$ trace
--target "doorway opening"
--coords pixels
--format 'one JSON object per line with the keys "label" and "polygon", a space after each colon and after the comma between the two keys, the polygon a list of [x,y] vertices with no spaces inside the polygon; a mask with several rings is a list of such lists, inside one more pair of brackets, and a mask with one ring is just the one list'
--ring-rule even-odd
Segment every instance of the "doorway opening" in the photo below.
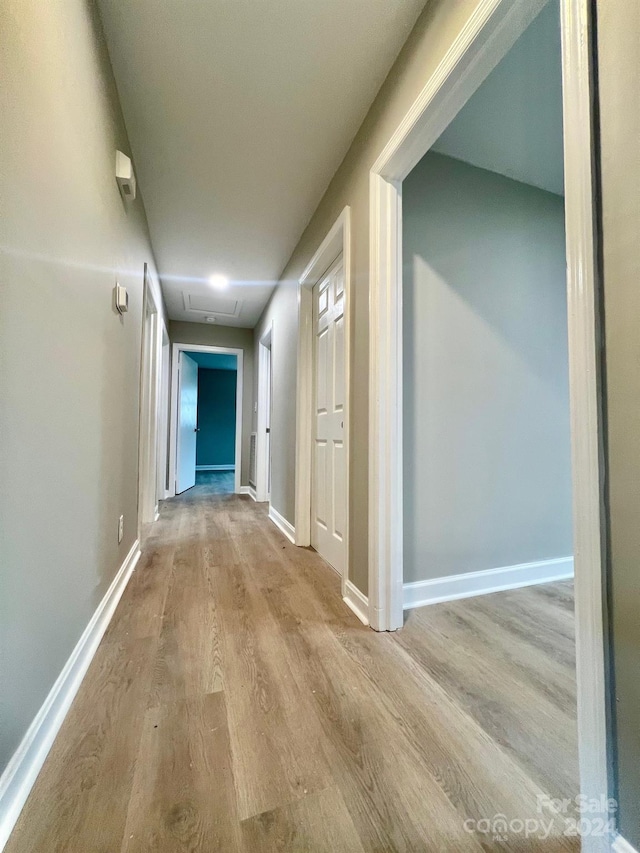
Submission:
{"label": "doorway opening", "polygon": [[214,494],[240,493],[242,454],[242,385],[243,351],[239,349],[178,344],[174,344],[172,364],[172,406],[170,454],[172,494],[180,494],[197,485]]}
{"label": "doorway opening", "polygon": [[138,540],[142,537],[144,527],[158,518],[159,502],[166,496],[162,484],[162,400],[163,376],[169,375],[163,373],[162,345],[166,330],[160,319],[147,266],[145,262],[143,277],[143,300],[140,373],[139,434],[138,521]]}
{"label": "doorway opening", "polygon": [[255,497],[258,502],[271,502],[271,473],[272,469],[271,456],[272,401],[273,387],[272,362],[273,323],[263,335],[259,341],[258,364],[258,393],[256,467]]}
{"label": "doorway opening", "polygon": [[[500,215],[507,243],[519,241],[516,233],[530,213],[497,210],[497,188],[486,189],[485,183],[501,182],[500,194],[523,177],[516,172],[498,176],[495,162],[485,159],[490,152],[476,148],[477,163],[464,162],[468,134],[444,140],[448,133],[509,54],[543,18],[559,13],[542,0],[482,0],[461,34],[430,79],[371,170],[370,505],[368,610],[375,630],[402,629],[407,594],[419,593],[413,604],[451,600],[489,590],[485,566],[466,573],[464,590],[451,566],[448,574],[437,569],[418,590],[407,590],[403,584],[407,538],[414,549],[410,559],[416,569],[416,541],[425,531],[416,529],[415,517],[407,522],[404,503],[425,487],[442,472],[442,454],[458,451],[461,476],[450,480],[431,508],[441,514],[448,507],[452,514],[472,500],[492,502],[495,479],[470,495],[469,468],[491,462],[482,458],[483,444],[474,434],[506,410],[499,394],[470,380],[473,373],[489,367],[519,344],[530,349],[517,355],[517,368],[532,371],[530,389],[544,394],[558,439],[562,422],[570,421],[571,473],[567,479],[568,454],[563,451],[559,469],[563,504],[555,531],[550,527],[543,542],[557,551],[518,564],[498,566],[497,589],[523,585],[506,575],[529,573],[529,583],[540,583],[549,569],[554,579],[571,573],[566,503],[572,502],[575,573],[577,702],[580,773],[573,792],[596,802],[608,799],[606,686],[602,546],[602,492],[599,431],[601,417],[598,381],[596,258],[594,239],[592,30],[588,0],[560,0],[563,136],[568,368],[560,366],[559,378],[568,371],[569,416],[553,371],[560,349],[558,317],[565,317],[555,285],[561,264],[537,244],[541,234],[530,231],[519,247],[533,265],[540,263],[541,286],[526,299],[516,278],[492,304],[493,319],[486,317],[486,299],[497,280],[459,293],[450,286],[451,260],[477,281],[494,269],[494,255],[467,249],[486,235],[491,220]],[[429,226],[433,255],[411,264],[411,274],[428,285],[417,297],[429,327],[414,327],[410,354],[430,353],[423,365],[423,380],[434,387],[451,372],[462,371],[447,390],[457,401],[456,417],[464,416],[466,449],[443,424],[434,424],[434,407],[419,417],[420,400],[407,401],[405,324],[414,294],[404,290],[403,233],[414,239],[405,221],[405,183],[415,168],[425,178],[438,159],[438,173],[466,173],[458,188],[473,207],[482,182],[485,202],[464,228],[470,242],[451,247],[448,259],[439,256],[454,224],[442,234],[434,219]],[[519,88],[518,76],[508,75],[507,84],[519,107],[534,89],[533,78],[548,71],[539,54]],[[470,534],[483,535],[478,515],[464,524],[464,537],[452,535],[450,556],[468,563]],[[476,362],[461,357],[460,348],[469,342],[469,335],[488,335],[495,331],[495,346],[476,351]],[[539,315],[515,337],[510,311],[531,305]],[[465,327],[467,334],[436,363],[433,347],[448,348],[447,331],[459,333]],[[406,451],[429,454],[420,472],[407,473]],[[461,207],[432,186],[434,201],[450,207],[443,214],[459,218]],[[540,156],[539,147],[526,134],[519,140],[520,152]],[[483,106],[485,130],[492,129],[505,104],[497,103],[491,116]],[[550,219],[558,220],[559,201],[546,188]],[[516,403],[524,388],[514,375],[508,403]],[[518,617],[528,623],[531,642],[536,626],[524,604]],[[531,482],[550,482],[548,470],[530,472]],[[514,434],[503,435],[503,457],[510,457]],[[601,839],[584,837],[582,850],[597,849]],[[545,466],[561,447],[540,455]],[[487,608],[492,596],[471,599]],[[492,618],[505,620],[503,608],[497,608]],[[426,556],[432,568],[438,562],[435,552]],[[466,602],[457,602],[436,607],[463,608]],[[507,510],[515,512],[526,504],[528,497]],[[495,144],[515,143],[499,134]],[[445,141],[448,147],[436,154],[432,149]],[[569,676],[558,681],[558,691],[567,686]],[[523,473],[532,460],[521,457]],[[452,615],[460,629],[465,617]],[[519,589],[502,596],[529,594]],[[531,200],[535,192],[517,190]],[[539,318],[548,309],[546,325]],[[514,653],[508,643],[503,655]],[[407,202],[413,194],[407,182]],[[508,261],[509,250],[498,261]]]}

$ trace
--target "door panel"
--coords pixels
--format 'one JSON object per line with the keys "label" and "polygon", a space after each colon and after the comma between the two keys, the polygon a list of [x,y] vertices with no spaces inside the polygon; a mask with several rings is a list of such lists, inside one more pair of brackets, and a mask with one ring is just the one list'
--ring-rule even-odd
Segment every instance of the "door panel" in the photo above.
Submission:
{"label": "door panel", "polygon": [[[334,357],[333,362],[334,384],[334,400],[335,410],[344,411],[345,395],[345,372],[344,355],[345,351],[344,330],[344,317],[342,313],[335,319],[334,330]],[[342,300],[339,307],[342,308]]]}
{"label": "door panel", "polygon": [[333,491],[333,503],[334,513],[333,520],[334,536],[343,542],[344,537],[344,523],[346,516],[346,462],[344,450],[344,443],[341,441],[335,441],[333,445],[334,456],[333,465],[334,476]]}
{"label": "door panel", "polygon": [[178,437],[176,483],[176,493],[180,493],[195,485],[196,475],[197,408],[198,392],[198,364],[184,352],[179,352],[178,421]]}
{"label": "door panel", "polygon": [[327,485],[326,478],[328,465],[327,454],[327,441],[317,440],[315,444],[315,478],[316,490],[315,513],[315,521],[317,525],[320,525],[325,532],[328,526],[327,521]]}
{"label": "door panel", "polygon": [[314,372],[314,421],[311,544],[335,568],[343,574],[345,564],[344,535],[346,520],[346,475],[344,441],[345,372],[344,285],[343,263],[341,256],[316,285],[313,292]]}

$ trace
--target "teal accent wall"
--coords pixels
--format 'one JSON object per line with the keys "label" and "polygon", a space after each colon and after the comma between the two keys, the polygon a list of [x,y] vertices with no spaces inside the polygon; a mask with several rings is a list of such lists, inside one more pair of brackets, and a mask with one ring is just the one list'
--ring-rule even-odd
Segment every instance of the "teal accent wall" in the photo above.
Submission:
{"label": "teal accent wall", "polygon": [[196,465],[235,465],[236,395],[237,371],[200,368],[198,372],[198,431],[196,450]]}

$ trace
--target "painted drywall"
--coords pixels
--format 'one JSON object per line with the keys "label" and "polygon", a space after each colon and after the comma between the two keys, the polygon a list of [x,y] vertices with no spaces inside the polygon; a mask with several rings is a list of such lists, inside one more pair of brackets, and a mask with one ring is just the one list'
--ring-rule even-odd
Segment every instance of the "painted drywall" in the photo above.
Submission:
{"label": "painted drywall", "polygon": [[410,582],[572,555],[572,523],[564,211],[563,198],[447,157],[428,153],[403,183],[404,473],[404,580]]}
{"label": "painted drywall", "polygon": [[551,0],[520,37],[506,56],[491,73],[434,145],[433,150],[558,194],[564,191],[561,50],[559,0]]}
{"label": "painted drywall", "polygon": [[640,314],[640,162],[638,155],[640,125],[640,5],[616,0],[597,2],[597,21],[599,68],[603,286],[604,290],[606,450],[608,469],[610,627],[613,652],[614,699],[613,710],[615,724],[613,730],[620,832],[636,849],[640,849],[640,529],[640,336],[637,325]]}
{"label": "painted drywall", "polygon": [[235,465],[237,371],[233,370],[198,368],[198,394],[197,417],[198,430],[196,448],[196,465]]}
{"label": "painted drywall", "polygon": [[278,286],[258,325],[259,333],[271,316],[280,330],[280,340],[286,342],[288,360],[273,395],[273,418],[286,427],[280,437],[274,436],[273,477],[278,481],[277,508],[293,524],[295,468],[295,443],[292,439],[296,414],[295,341],[297,337],[297,281],[346,204],[350,205],[352,226],[352,313],[350,330],[352,344],[350,365],[352,384],[350,423],[352,441],[350,451],[350,491],[349,514],[350,532],[349,579],[365,594],[368,589],[368,532],[369,280],[369,173],[371,167],[450,47],[476,9],[478,0],[429,0],[359,130],[350,148],[304,232],[283,272]]}
{"label": "painted drywall", "polygon": [[[150,263],[156,301],[162,306],[141,197],[126,205],[120,197],[114,175],[116,149],[130,151],[95,5],[82,0],[22,0],[0,4],[0,110],[3,116],[0,137],[0,282],[1,286],[0,453],[0,588],[0,768],[5,766],[48,693],[137,536],[138,413],[143,263]],[[114,310],[112,291],[117,278],[129,291],[129,312],[122,317]],[[118,518],[124,513],[124,539],[118,544]]]}
{"label": "painted drywall", "polygon": [[253,418],[254,352],[254,333],[252,329],[247,329],[178,321],[170,321],[169,326],[169,335],[172,343],[227,347],[243,350],[243,402],[241,485],[248,486],[249,470],[249,449]]}

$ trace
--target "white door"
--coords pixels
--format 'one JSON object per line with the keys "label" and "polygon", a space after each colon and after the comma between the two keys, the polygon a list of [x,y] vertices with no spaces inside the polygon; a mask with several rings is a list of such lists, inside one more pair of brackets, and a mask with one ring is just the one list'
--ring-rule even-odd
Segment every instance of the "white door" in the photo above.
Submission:
{"label": "white door", "polygon": [[178,412],[176,493],[180,493],[194,486],[196,477],[197,406],[198,392],[198,366],[196,362],[181,350],[179,354],[178,393]]}
{"label": "white door", "polygon": [[311,544],[338,572],[343,573],[345,564],[344,539],[346,516],[346,479],[344,438],[345,384],[344,272],[341,255],[313,289],[314,360],[314,408],[315,432],[313,446]]}

